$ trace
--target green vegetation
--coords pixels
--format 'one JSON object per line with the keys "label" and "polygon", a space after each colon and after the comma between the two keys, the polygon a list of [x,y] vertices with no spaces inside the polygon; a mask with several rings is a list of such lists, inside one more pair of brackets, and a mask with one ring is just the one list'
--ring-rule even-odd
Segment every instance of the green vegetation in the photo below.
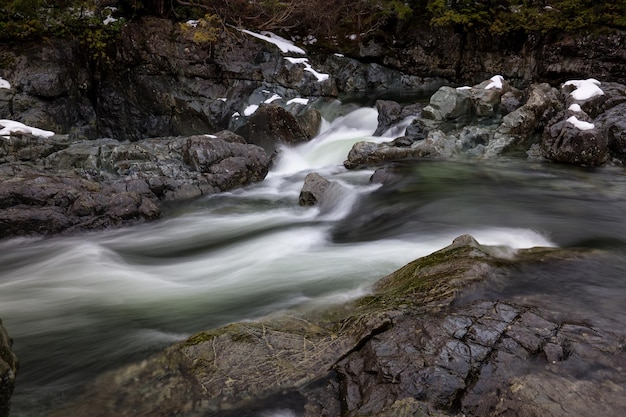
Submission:
{"label": "green vegetation", "polygon": [[458,29],[469,30],[485,30],[497,34],[522,30],[545,32],[553,30],[564,31],[572,31],[602,27],[626,28],[626,0],[603,1],[591,0],[521,0],[487,1],[461,0],[432,0],[428,2],[427,9],[431,16],[431,24],[438,26],[453,26]]}
{"label": "green vegetation", "polygon": [[402,32],[399,28],[429,24],[433,26],[452,27],[458,31],[480,31],[493,34],[524,31],[544,32],[551,31],[575,31],[585,29],[611,28],[626,29],[626,0],[601,1],[589,0],[504,0],[500,1],[458,0],[179,0],[173,1],[157,0],[0,0],[0,41],[19,41],[23,39],[53,35],[79,36],[94,54],[102,57],[104,45],[111,40],[121,24],[104,24],[104,19],[113,11],[105,5],[115,6],[115,17],[125,22],[145,16],[167,17],[180,22],[195,18],[201,22],[200,28],[186,33],[198,42],[214,42],[226,26],[244,27],[255,30],[269,30],[303,36],[312,35],[320,39],[342,39],[348,36],[364,37],[372,35],[381,36]]}

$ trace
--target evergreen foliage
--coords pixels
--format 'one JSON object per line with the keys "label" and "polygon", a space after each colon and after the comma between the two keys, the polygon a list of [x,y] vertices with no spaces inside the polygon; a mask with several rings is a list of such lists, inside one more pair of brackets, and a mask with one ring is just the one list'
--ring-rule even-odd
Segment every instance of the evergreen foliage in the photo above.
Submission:
{"label": "evergreen foliage", "polygon": [[626,29],[626,0],[599,1],[595,0],[345,0],[173,0],[169,2],[162,0],[0,0],[0,41],[16,41],[37,36],[56,35],[83,36],[83,41],[92,46],[93,51],[102,51],[102,43],[113,36],[116,26],[103,24],[107,4],[117,7],[116,16],[127,21],[147,15],[167,17],[180,21],[188,19],[213,19],[206,29],[211,31],[204,33],[211,38],[217,36],[217,23],[259,30],[287,31],[305,36],[310,34],[322,38],[340,38],[352,35],[359,37],[371,35],[384,36],[402,24],[454,27],[458,31],[482,31],[495,34],[523,31],[575,31],[583,29],[597,29],[605,27]]}

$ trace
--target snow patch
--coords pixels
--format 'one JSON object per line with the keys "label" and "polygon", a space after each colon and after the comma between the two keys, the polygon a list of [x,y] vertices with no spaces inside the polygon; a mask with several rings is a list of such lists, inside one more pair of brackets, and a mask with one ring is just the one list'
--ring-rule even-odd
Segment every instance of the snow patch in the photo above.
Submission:
{"label": "snow patch", "polygon": [[259,107],[259,105],[249,105],[244,111],[244,116],[249,116],[255,113],[256,111]]}
{"label": "snow patch", "polygon": [[572,124],[577,128],[580,130],[584,131],[594,129],[594,124],[592,123],[587,122],[579,120],[576,116],[572,116],[566,120],[568,122]]}
{"label": "snow patch", "polygon": [[473,87],[467,86],[461,86],[463,87],[458,87],[455,89],[459,91],[464,90],[469,90]]}
{"label": "snow patch", "polygon": [[503,84],[504,78],[500,75],[496,75],[491,78],[490,79],[491,82],[484,88],[487,89],[493,89],[493,88],[497,89],[501,89],[503,88]]}
{"label": "snow patch", "polygon": [[265,104],[269,104],[277,100],[282,99],[282,97],[281,96],[277,94],[273,94],[272,96],[264,101]]}
{"label": "snow patch", "polygon": [[104,25],[108,25],[111,23],[117,22],[119,19],[113,17],[112,15],[116,10],[117,12],[117,8],[109,6],[104,8],[107,10],[109,10],[109,15],[104,19],[103,23]]}
{"label": "snow patch", "polygon": [[308,59],[306,58],[299,58],[285,57],[286,60],[293,64],[304,64],[308,62]]}
{"label": "snow patch", "polygon": [[317,78],[318,82],[326,81],[330,76],[329,74],[320,73],[314,69],[312,67],[307,58],[298,58],[286,57],[284,58],[293,64],[302,64],[306,67],[304,70],[310,72]]}
{"label": "snow patch", "polygon": [[192,27],[196,28],[199,22],[198,20],[187,20],[189,21],[185,22],[186,25]]}
{"label": "snow patch", "polygon": [[270,32],[265,31],[260,33],[256,33],[245,29],[241,29],[242,32],[248,34],[257,38],[273,44],[279,48],[283,53],[293,52],[299,54],[307,54],[304,50],[296,46],[290,41],[283,38]]}
{"label": "snow patch", "polygon": [[210,134],[206,134],[203,136],[210,138],[215,139],[219,138],[217,136]]}
{"label": "snow patch", "polygon": [[43,137],[45,138],[53,136],[55,133],[51,131],[44,130],[28,126],[18,122],[10,120],[2,119],[0,121],[0,125],[4,127],[0,131],[0,136],[7,137],[12,134],[29,134],[38,137]]}
{"label": "snow patch", "polygon": [[309,103],[309,99],[301,98],[295,98],[288,101],[287,100],[287,105],[294,104],[294,103],[297,104],[306,105]]}
{"label": "snow patch", "polygon": [[574,103],[568,107],[568,110],[575,112],[582,112],[582,109],[580,105],[576,103]]}
{"label": "snow patch", "polygon": [[573,85],[576,89],[570,94],[576,101],[584,101],[596,96],[604,95],[603,91],[600,87],[601,83],[595,79],[591,78],[584,80],[571,80],[566,82],[563,86]]}
{"label": "snow patch", "polygon": [[0,89],[10,89],[11,87],[10,83],[4,79],[0,77]]}

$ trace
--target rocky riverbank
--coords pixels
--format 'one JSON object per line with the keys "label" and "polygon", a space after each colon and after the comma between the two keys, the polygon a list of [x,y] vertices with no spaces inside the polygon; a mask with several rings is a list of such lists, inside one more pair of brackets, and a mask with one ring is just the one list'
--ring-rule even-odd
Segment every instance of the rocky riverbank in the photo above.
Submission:
{"label": "rocky riverbank", "polygon": [[[103,228],[159,218],[163,203],[192,199],[241,187],[264,179],[279,145],[306,142],[316,135],[321,125],[320,103],[292,105],[264,102],[248,116],[241,116],[235,133],[226,130],[213,134],[149,139],[122,142],[114,139],[75,140],[66,134],[43,138],[20,134],[4,137],[0,145],[0,174],[5,184],[0,190],[0,222],[3,226],[0,237],[30,234],[50,234]],[[401,136],[384,143],[360,142],[354,145],[344,164],[349,170],[364,167],[374,168],[405,159],[479,159],[512,156],[588,166],[623,164],[626,159],[626,125],[623,120],[626,107],[626,85],[592,79],[568,81],[557,88],[546,84],[533,84],[524,90],[517,89],[501,76],[494,77],[471,87],[441,87],[431,97],[428,105],[414,104],[403,105],[389,100],[377,100],[378,124],[375,134],[380,134],[400,123],[412,120]],[[335,98],[331,103],[341,105]]]}
{"label": "rocky riverbank", "polygon": [[[594,79],[568,81],[557,88],[544,84],[533,84],[523,91],[516,89],[500,76],[496,76],[472,87],[441,87],[430,99],[429,104],[419,111],[413,110],[416,119],[407,127],[405,135],[387,143],[360,142],[353,147],[344,164],[348,169],[379,166],[389,162],[413,158],[451,159],[466,158],[489,158],[505,154],[587,166],[597,166],[609,163],[623,164],[625,156],[623,143],[626,137],[626,125],[623,120],[626,100],[626,86],[616,83],[603,83]],[[378,102],[379,118],[383,125],[389,120],[398,120],[402,112],[398,103]]]}
{"label": "rocky riverbank", "polygon": [[98,229],[160,218],[161,206],[164,202],[185,200],[228,190],[262,180],[268,172],[270,159],[261,147],[248,144],[240,137],[229,132],[224,132],[217,135],[151,139],[133,143],[107,139],[75,142],[26,136],[13,136],[3,139],[0,154],[5,163],[0,166],[0,175],[3,179],[3,185],[0,189],[0,237],[35,234],[40,235]]}
{"label": "rocky riverbank", "polygon": [[563,311],[533,296],[492,299],[484,290],[519,274],[548,274],[554,269],[582,268],[609,255],[601,252],[537,248],[521,251],[512,257],[498,248],[481,246],[470,235],[457,238],[451,246],[409,264],[376,283],[371,294],[347,305],[320,311],[292,311],[259,321],[238,323],[192,336],[188,340],[142,362],[104,375],[70,406],[51,415],[96,416],[196,416],[270,415],[272,411],[301,416],[407,416],[500,415],[511,412],[518,416],[619,415],[624,408],[624,343],[626,334]]}

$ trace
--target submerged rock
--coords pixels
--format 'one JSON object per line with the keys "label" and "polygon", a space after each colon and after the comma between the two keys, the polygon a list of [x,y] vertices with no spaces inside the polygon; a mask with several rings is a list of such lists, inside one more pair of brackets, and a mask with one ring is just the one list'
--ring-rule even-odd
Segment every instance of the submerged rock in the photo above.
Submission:
{"label": "submerged rock", "polygon": [[12,340],[8,335],[0,319],[0,417],[8,417],[10,409],[10,398],[14,389],[15,381],[18,370],[18,360],[12,350]]}
{"label": "submerged rock", "polygon": [[370,295],[347,304],[322,310],[301,309],[254,322],[238,323],[198,334],[142,362],[103,375],[80,398],[50,416],[214,416],[263,415],[281,408],[300,416],[452,416],[462,414],[469,416],[497,415],[505,409],[519,416],[547,416],[594,415],[600,408],[603,416],[618,417],[626,405],[623,368],[626,364],[622,334],[580,321],[539,299],[491,297],[479,288],[490,288],[505,277],[522,270],[529,274],[542,274],[549,265],[562,264],[574,269],[603,254],[597,252],[539,248],[521,251],[515,255],[500,248],[480,246],[471,236],[462,236],[446,248],[408,264],[375,284]]}

